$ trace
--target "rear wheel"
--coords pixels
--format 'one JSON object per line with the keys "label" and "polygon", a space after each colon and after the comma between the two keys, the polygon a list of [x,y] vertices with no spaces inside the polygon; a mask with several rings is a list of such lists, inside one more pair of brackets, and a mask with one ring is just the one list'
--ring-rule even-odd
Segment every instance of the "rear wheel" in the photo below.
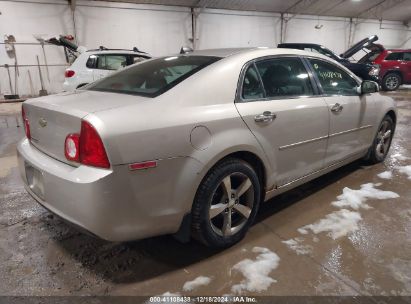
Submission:
{"label": "rear wheel", "polygon": [[386,115],[380,124],[378,132],[371,147],[366,159],[369,163],[373,164],[384,161],[385,158],[389,150],[394,132],[395,126],[394,122],[390,116]]}
{"label": "rear wheel", "polygon": [[216,166],[209,172],[200,185],[194,201],[192,213],[192,228],[193,236],[198,240],[211,247],[218,247],[222,248],[231,246],[241,240],[254,220],[260,203],[260,183],[257,175],[252,167],[247,163],[238,159],[227,159]]}
{"label": "rear wheel", "polygon": [[401,83],[401,78],[399,74],[395,73],[389,73],[383,78],[382,82],[382,86],[384,90],[388,91],[392,91],[397,90]]}

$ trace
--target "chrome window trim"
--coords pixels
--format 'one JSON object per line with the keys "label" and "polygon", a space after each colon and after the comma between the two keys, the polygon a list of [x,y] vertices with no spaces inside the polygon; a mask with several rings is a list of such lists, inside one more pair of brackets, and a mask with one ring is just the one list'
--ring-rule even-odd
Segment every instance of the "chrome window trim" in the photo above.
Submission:
{"label": "chrome window trim", "polygon": [[[263,101],[285,100],[289,99],[312,98],[316,98],[321,97],[320,91],[315,80],[313,78],[314,76],[311,71],[304,62],[303,58],[301,56],[292,54],[280,54],[276,55],[271,55],[255,58],[245,63],[242,68],[240,74],[236,92],[235,103],[258,102]],[[263,82],[256,66],[256,62],[272,59],[277,59],[279,58],[298,58],[302,63],[306,71],[309,76],[310,81],[313,91],[313,95],[296,95],[273,97],[268,97],[248,99],[244,99],[242,96],[242,92],[245,75],[248,69],[252,64],[257,71],[260,83],[263,89],[263,94],[266,94]]]}

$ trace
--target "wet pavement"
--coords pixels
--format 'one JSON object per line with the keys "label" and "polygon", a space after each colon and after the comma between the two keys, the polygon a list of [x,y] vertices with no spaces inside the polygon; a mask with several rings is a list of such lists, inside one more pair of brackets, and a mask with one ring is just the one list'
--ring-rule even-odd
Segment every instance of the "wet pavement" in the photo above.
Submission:
{"label": "wet pavement", "polygon": [[[263,205],[256,223],[240,243],[224,251],[210,250],[193,241],[183,245],[168,235],[130,243],[107,243],[79,232],[42,208],[24,191],[17,167],[15,149],[16,143],[23,135],[18,104],[0,104],[0,295],[160,295],[166,293],[189,295],[223,295],[230,294],[265,295],[411,295],[411,181],[400,166],[411,165],[411,88],[387,94],[396,99],[399,110],[397,129],[390,153],[385,163],[366,167],[360,162],[353,163],[282,195]],[[359,197],[357,208],[330,203],[345,199],[339,197],[345,187],[358,191],[366,183],[372,183],[371,188],[385,190],[379,197],[373,189],[370,193],[348,191],[352,203],[352,196]],[[385,179],[377,175],[386,171],[392,172],[391,178]],[[385,198],[387,191],[393,191],[398,197]],[[184,285],[200,276],[205,278]]]}

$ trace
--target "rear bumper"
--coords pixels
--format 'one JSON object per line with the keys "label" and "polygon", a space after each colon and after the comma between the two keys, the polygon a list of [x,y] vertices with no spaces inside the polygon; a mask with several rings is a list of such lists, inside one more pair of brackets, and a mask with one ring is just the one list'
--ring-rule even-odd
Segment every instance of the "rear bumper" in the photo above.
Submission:
{"label": "rear bumper", "polygon": [[[190,196],[193,195],[188,188],[184,189],[180,187],[191,187],[189,180],[193,181],[195,176],[186,176],[188,185],[184,185],[186,179],[170,178],[166,175],[188,166],[193,175],[200,164],[190,158],[176,158],[159,161],[158,168],[138,171],[129,171],[127,165],[115,166],[109,170],[84,166],[74,167],[50,157],[31,145],[27,139],[23,139],[18,145],[18,162],[22,178],[28,192],[43,206],[64,219],[82,228],[103,239],[111,241],[128,241],[163,234],[174,233],[178,230],[184,215],[191,209]],[[39,170],[41,177],[41,188],[45,190],[41,194],[36,187],[30,187],[26,172],[32,168]],[[187,196],[181,196],[178,201],[177,194],[186,191]]]}

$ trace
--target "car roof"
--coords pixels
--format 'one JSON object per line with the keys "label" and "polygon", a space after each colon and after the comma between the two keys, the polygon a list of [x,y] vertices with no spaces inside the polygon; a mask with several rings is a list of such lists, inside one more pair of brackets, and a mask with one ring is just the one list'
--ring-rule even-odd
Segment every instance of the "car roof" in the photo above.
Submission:
{"label": "car roof", "polygon": [[198,55],[205,56],[212,56],[221,57],[225,60],[218,61],[212,65],[224,64],[223,62],[231,61],[236,63],[243,64],[254,59],[268,57],[272,56],[281,55],[288,56],[286,55],[308,57],[322,59],[329,62],[333,62],[337,65],[355,78],[359,79],[355,74],[346,67],[342,65],[333,59],[319,53],[289,48],[279,48],[257,47],[252,48],[221,49],[203,50],[194,51],[180,56],[194,56]]}
{"label": "car roof", "polygon": [[219,57],[228,57],[228,56],[252,50],[257,49],[257,47],[243,47],[241,48],[221,48],[211,49],[197,50],[187,53],[187,55],[210,56]]}
{"label": "car roof", "polygon": [[328,60],[329,58],[323,55],[312,52],[289,48],[279,48],[257,47],[248,48],[228,48],[216,49],[198,50],[184,54],[190,56],[212,56],[225,58],[230,57],[235,55],[247,57],[254,57],[276,55],[294,55],[315,57],[324,58]]}
{"label": "car roof", "polygon": [[309,43],[280,43],[277,45],[286,46],[288,45],[293,46],[318,46],[324,48],[321,44]]}

